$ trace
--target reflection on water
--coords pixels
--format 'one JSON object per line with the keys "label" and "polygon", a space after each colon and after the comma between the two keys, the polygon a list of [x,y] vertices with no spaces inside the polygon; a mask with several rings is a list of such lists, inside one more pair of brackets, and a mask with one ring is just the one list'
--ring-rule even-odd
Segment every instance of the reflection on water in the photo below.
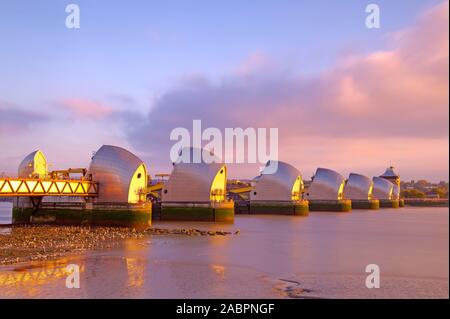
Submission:
{"label": "reflection on water", "polygon": [[[39,297],[41,293],[41,287],[51,285],[62,280],[63,280],[65,284],[65,280],[70,273],[65,269],[69,263],[67,259],[61,259],[57,261],[45,262],[31,266],[21,266],[13,267],[8,271],[4,271],[0,272],[0,288],[2,292],[6,292],[5,297],[16,297],[16,293],[20,292],[25,294],[24,297],[32,298],[33,297]],[[85,268],[83,263],[77,262],[80,267],[80,273],[83,273]]]}
{"label": "reflection on water", "polygon": [[[156,222],[155,227],[180,228],[194,227],[203,229],[233,231],[240,228],[241,235],[204,237],[160,236],[137,240],[128,240],[119,248],[103,251],[93,252],[52,263],[37,263],[28,268],[6,267],[0,268],[0,297],[89,298],[137,298],[141,297],[158,298],[247,298],[292,297],[287,291],[309,291],[307,297],[360,297],[369,298],[392,297],[448,297],[449,251],[449,219],[448,208],[406,208],[398,210],[388,209],[377,211],[356,211],[347,214],[331,213],[313,213],[307,218],[288,216],[237,216],[234,226],[203,223]],[[382,288],[369,290],[365,288],[365,265],[375,263],[380,265]],[[80,264],[81,270],[81,289],[65,289],[66,274],[64,268],[68,263]]]}
{"label": "reflection on water", "polygon": [[128,285],[132,287],[139,287],[143,286],[144,282],[144,273],[146,262],[147,261],[136,258],[126,258],[126,264],[128,275]]}

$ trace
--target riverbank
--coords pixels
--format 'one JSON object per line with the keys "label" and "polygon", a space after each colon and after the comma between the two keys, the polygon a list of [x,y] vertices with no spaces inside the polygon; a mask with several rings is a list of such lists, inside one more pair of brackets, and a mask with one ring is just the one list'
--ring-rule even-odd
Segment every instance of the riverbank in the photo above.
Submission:
{"label": "riverbank", "polygon": [[449,200],[447,199],[434,199],[428,198],[420,199],[410,198],[406,198],[404,199],[405,205],[411,206],[426,207],[449,207]]}
{"label": "riverbank", "polygon": [[6,265],[25,262],[45,260],[50,260],[71,254],[75,254],[91,250],[102,249],[106,249],[118,246],[121,242],[127,239],[141,239],[147,236],[162,235],[203,236],[222,236],[231,235],[231,232],[217,231],[204,231],[196,229],[179,229],[151,228],[141,231],[135,229],[125,228],[103,227],[79,227],[57,226],[15,226],[8,229],[4,229],[0,234],[0,265]]}

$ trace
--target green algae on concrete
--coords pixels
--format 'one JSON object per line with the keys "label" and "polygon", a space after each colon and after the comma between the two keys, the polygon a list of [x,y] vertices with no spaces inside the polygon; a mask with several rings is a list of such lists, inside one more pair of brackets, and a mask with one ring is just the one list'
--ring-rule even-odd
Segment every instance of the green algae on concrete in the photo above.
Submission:
{"label": "green algae on concrete", "polygon": [[306,216],[309,214],[309,210],[308,201],[287,202],[275,201],[257,201],[259,202],[252,201],[250,204],[249,214],[263,214],[286,215],[291,215]]}
{"label": "green algae on concrete", "polygon": [[399,200],[380,200],[380,208],[398,208],[400,207]]}
{"label": "green algae on concrete", "polygon": [[366,209],[375,210],[380,208],[380,204],[379,200],[373,200],[352,200],[351,206],[352,204],[352,209]]}
{"label": "green algae on concrete", "polygon": [[309,203],[309,210],[312,211],[319,211],[340,212],[349,212],[353,209],[352,208],[351,200],[310,200]]}
{"label": "green algae on concrete", "polygon": [[92,209],[72,209],[65,207],[40,208],[36,211],[32,208],[21,208],[17,207],[13,208],[13,224],[45,224],[68,225],[104,226],[130,227],[140,229],[148,228],[151,224],[152,217],[151,204],[147,203],[144,205],[135,206],[129,209],[119,208],[115,209],[110,206],[106,207],[96,206]]}
{"label": "green algae on concrete", "polygon": [[215,222],[234,223],[234,202],[220,202],[218,203],[164,203],[160,208],[159,216],[154,215],[155,219],[170,221],[198,221]]}

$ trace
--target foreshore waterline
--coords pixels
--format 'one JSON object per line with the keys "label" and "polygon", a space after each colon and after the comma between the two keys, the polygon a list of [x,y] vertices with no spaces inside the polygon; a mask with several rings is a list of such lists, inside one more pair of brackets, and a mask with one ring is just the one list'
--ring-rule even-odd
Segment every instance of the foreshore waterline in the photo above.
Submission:
{"label": "foreshore waterline", "polygon": [[195,236],[222,236],[231,235],[231,232],[217,231],[204,231],[197,229],[184,229],[150,228],[143,230],[137,230],[133,228],[101,227],[93,227],[59,226],[43,225],[37,226],[24,225],[20,226],[13,226],[9,228],[3,227],[9,231],[0,232],[0,265],[4,265],[20,263],[32,261],[53,260],[67,255],[76,254],[92,250],[107,249],[119,246],[125,239],[139,239],[148,238],[153,235],[172,235]]}

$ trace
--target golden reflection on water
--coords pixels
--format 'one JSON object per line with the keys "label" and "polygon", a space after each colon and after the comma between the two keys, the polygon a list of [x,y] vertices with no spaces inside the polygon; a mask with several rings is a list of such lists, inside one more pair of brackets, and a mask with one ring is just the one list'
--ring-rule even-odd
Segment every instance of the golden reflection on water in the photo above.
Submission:
{"label": "golden reflection on water", "polygon": [[225,277],[225,273],[226,267],[223,265],[212,264],[211,266],[214,271],[219,277],[223,278]]}
{"label": "golden reflection on water", "polygon": [[128,276],[128,285],[131,287],[142,287],[144,284],[144,275],[146,262],[144,260],[136,258],[126,258],[126,264]]}
{"label": "golden reflection on water", "polygon": [[126,240],[124,244],[124,248],[127,252],[125,260],[128,277],[128,285],[131,287],[140,287],[144,286],[145,280],[144,275],[147,263],[145,259],[130,256],[134,252],[142,250],[145,246],[145,249],[150,249],[150,246],[148,245],[149,241],[145,242],[137,242],[134,240]]}
{"label": "golden reflection on water", "polygon": [[[0,272],[0,289],[11,289],[24,291],[28,297],[34,297],[40,295],[40,287],[67,277],[70,273],[66,268],[70,263],[70,259],[61,259],[56,261],[33,264],[30,266],[17,267],[9,271]],[[81,274],[85,271],[85,266],[84,262],[77,262]]]}

